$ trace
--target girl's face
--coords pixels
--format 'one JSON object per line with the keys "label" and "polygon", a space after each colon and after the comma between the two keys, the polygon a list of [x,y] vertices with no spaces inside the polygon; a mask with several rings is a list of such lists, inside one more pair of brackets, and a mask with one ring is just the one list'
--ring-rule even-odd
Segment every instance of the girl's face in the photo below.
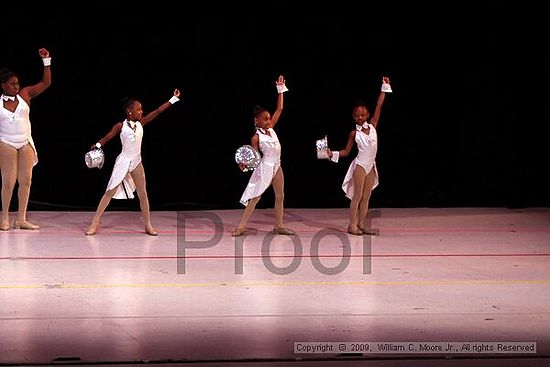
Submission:
{"label": "girl's face", "polygon": [[363,106],[357,106],[353,111],[352,115],[354,120],[356,124],[360,125],[364,124],[367,120],[369,116],[369,113],[367,108]]}
{"label": "girl's face", "polygon": [[257,126],[264,129],[268,129],[271,128],[271,116],[269,112],[267,111],[263,111],[255,118],[255,122]]}
{"label": "girl's face", "polygon": [[143,115],[142,105],[140,102],[136,101],[137,102],[133,103],[127,111],[127,116],[129,120],[136,121],[140,121]]}
{"label": "girl's face", "polygon": [[5,82],[2,83],[2,89],[5,95],[14,96],[19,92],[20,87],[18,78],[15,76],[13,76]]}

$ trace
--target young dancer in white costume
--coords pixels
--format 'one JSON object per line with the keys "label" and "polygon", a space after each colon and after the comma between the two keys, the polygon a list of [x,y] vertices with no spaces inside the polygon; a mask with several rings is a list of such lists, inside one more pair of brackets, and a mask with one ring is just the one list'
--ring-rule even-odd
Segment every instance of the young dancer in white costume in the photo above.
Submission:
{"label": "young dancer in white costume", "polygon": [[158,231],[152,226],[149,203],[146,188],[145,172],[141,160],[141,145],[143,134],[143,127],[154,119],[173,104],[179,101],[180,91],[176,88],[170,100],[162,104],[155,110],[143,116],[142,104],[137,100],[128,97],[122,102],[126,117],[125,121],[116,123],[108,133],[91,148],[100,148],[119,133],[122,144],[122,150],[117,158],[105,193],[101,199],[96,212],[89,227],[85,233],[87,235],[96,235],[100,224],[100,219],[112,198],[119,199],[129,199],[134,198],[133,192],[136,191],[140,202],[140,206],[145,225],[145,233],[154,236],[158,235]]}
{"label": "young dancer in white costume", "polygon": [[390,81],[388,77],[382,77],[382,89],[377,101],[374,113],[371,118],[367,105],[361,101],[356,102],[352,110],[352,116],[356,124],[355,128],[350,132],[346,146],[343,150],[335,151],[328,151],[329,157],[332,161],[338,162],[339,157],[344,157],[349,155],[355,143],[357,144],[358,152],[357,156],[351,163],[343,182],[342,187],[346,195],[350,200],[348,233],[356,235],[373,234],[373,232],[367,228],[366,221],[370,198],[372,190],[377,186],[379,182],[375,159],[377,153],[378,141],[376,129],[378,125],[381,109],[387,92],[391,92]]}
{"label": "young dancer in white costume", "polygon": [[41,48],[38,53],[42,59],[44,67],[42,80],[36,84],[29,86],[20,89],[19,79],[16,74],[7,69],[0,70],[0,77],[2,89],[0,112],[0,169],[2,177],[2,212],[0,220],[0,230],[6,231],[10,229],[9,209],[15,183],[18,182],[18,212],[13,226],[18,229],[37,230],[39,226],[27,221],[26,217],[31,185],[33,168],[38,162],[37,152],[31,135],[30,110],[31,100],[46,90],[51,84],[51,58],[48,50]]}
{"label": "young dancer in white costume", "polygon": [[251,140],[251,145],[262,153],[262,158],[257,168],[253,172],[239,202],[246,206],[239,225],[232,233],[233,236],[241,236],[245,234],[247,222],[255,208],[262,195],[268,187],[272,185],[275,193],[275,224],[273,230],[273,234],[294,235],[295,232],[283,226],[284,202],[284,177],[281,165],[281,146],[278,137],[273,128],[279,120],[283,108],[284,94],[287,90],[284,77],[282,75],[277,78],[276,85],[278,93],[277,107],[272,116],[265,108],[258,106],[254,106],[253,115],[256,131]]}

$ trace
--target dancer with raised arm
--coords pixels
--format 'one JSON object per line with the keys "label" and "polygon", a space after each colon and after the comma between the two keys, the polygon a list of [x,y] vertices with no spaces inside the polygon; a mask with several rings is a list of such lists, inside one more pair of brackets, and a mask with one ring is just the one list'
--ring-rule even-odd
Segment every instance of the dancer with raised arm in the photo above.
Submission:
{"label": "dancer with raised arm", "polygon": [[38,52],[44,65],[42,80],[36,84],[21,88],[18,76],[13,72],[5,68],[0,70],[0,78],[3,93],[0,102],[4,105],[0,109],[0,169],[2,177],[2,212],[0,220],[0,230],[6,231],[10,229],[9,209],[16,181],[18,185],[18,210],[14,225],[15,229],[37,230],[40,226],[27,221],[27,209],[30,193],[33,169],[38,162],[37,151],[31,134],[30,111],[31,100],[46,90],[51,84],[51,59],[49,51],[42,47]]}
{"label": "dancer with raised arm", "polygon": [[115,162],[111,177],[106,190],[99,203],[98,207],[90,225],[84,234],[95,235],[98,230],[101,218],[112,198],[119,199],[129,199],[134,198],[133,192],[137,191],[145,226],[145,233],[152,236],[158,235],[158,231],[152,226],[149,202],[146,187],[145,173],[141,158],[141,146],[143,134],[143,127],[152,121],[173,104],[179,101],[180,91],[175,89],[171,98],[153,111],[143,116],[142,104],[138,100],[126,97],[123,101],[123,107],[126,117],[124,121],[116,123],[109,132],[91,148],[100,148],[118,134],[122,143],[122,150]]}
{"label": "dancer with raised arm", "polygon": [[328,156],[333,162],[338,162],[339,157],[348,156],[356,143],[359,153],[351,163],[343,182],[342,187],[346,195],[350,200],[348,233],[355,235],[374,234],[367,226],[367,217],[371,192],[379,183],[378,174],[375,163],[378,145],[377,128],[386,93],[391,92],[390,81],[388,77],[383,77],[381,90],[372,117],[365,102],[359,101],[354,104],[352,111],[352,116],[356,127],[350,132],[346,146],[343,150],[335,151],[328,150]]}
{"label": "dancer with raised arm", "polygon": [[[262,153],[262,157],[259,164],[252,173],[247,186],[240,200],[241,203],[246,206],[238,227],[234,229],[232,236],[241,236],[245,234],[246,229],[246,225],[250,217],[262,195],[269,186],[273,186],[275,197],[275,224],[273,230],[273,234],[290,235],[295,235],[294,231],[284,227],[283,221],[284,209],[284,177],[283,170],[281,166],[281,146],[277,135],[274,129],[281,115],[283,109],[284,93],[289,90],[286,86],[284,77],[281,74],[276,81],[276,86],[278,94],[277,105],[275,112],[271,115],[268,110],[260,106],[255,106],[253,110],[254,123],[256,130],[251,140],[251,145]],[[241,169],[246,168],[241,165]]]}

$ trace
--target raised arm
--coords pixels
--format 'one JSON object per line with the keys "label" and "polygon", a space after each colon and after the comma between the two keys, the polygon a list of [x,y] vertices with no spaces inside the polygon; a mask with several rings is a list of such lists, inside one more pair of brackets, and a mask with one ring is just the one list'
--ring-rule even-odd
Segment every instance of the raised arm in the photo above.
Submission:
{"label": "raised arm", "polygon": [[276,81],[276,85],[278,93],[277,108],[275,112],[273,114],[271,118],[271,127],[274,127],[277,122],[278,121],[283,109],[284,105],[284,98],[283,96],[286,91],[288,91],[288,88],[286,88],[285,81],[284,77],[281,74]]}
{"label": "raised arm", "polygon": [[179,89],[175,89],[173,93],[173,95],[170,99],[170,100],[162,104],[155,110],[149,113],[141,119],[141,123],[143,127],[144,126],[153,120],[159,115],[167,109],[173,104],[179,101],[180,93]]}
{"label": "raised arm", "polygon": [[378,121],[380,116],[381,110],[385,97],[386,93],[385,90],[384,85],[389,85],[390,81],[388,77],[383,77],[382,81],[383,85],[383,87],[379,96],[377,100],[375,109],[374,114],[370,121],[371,124],[376,128],[377,128]]}
{"label": "raised arm", "polygon": [[29,103],[31,99],[39,95],[51,85],[51,58],[48,50],[41,48],[38,52],[42,59],[44,67],[43,76],[41,81],[34,85],[26,87],[21,89],[19,93],[24,100]]}

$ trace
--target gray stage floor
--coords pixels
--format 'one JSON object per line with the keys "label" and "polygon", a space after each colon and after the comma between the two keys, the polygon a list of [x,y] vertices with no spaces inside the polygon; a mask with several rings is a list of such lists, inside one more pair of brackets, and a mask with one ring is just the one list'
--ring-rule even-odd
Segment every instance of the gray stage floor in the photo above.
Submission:
{"label": "gray stage floor", "polygon": [[[346,234],[347,210],[343,209],[286,209],[285,222],[298,233],[295,237],[269,235],[273,222],[273,210],[257,209],[250,222],[250,234],[236,239],[229,234],[240,218],[242,210],[173,212],[153,212],[153,221],[161,235],[154,237],[145,234],[139,212],[106,212],[97,236],[83,235],[92,212],[31,212],[28,219],[42,226],[39,231],[11,230],[0,233],[0,365],[63,364],[139,365],[144,364],[215,366],[349,366],[541,366],[550,364],[550,208],[507,209],[503,208],[372,209],[371,227],[379,232],[376,236],[355,236]],[[317,348],[315,353],[304,353],[307,345]],[[526,350],[510,349],[519,345]]]}

